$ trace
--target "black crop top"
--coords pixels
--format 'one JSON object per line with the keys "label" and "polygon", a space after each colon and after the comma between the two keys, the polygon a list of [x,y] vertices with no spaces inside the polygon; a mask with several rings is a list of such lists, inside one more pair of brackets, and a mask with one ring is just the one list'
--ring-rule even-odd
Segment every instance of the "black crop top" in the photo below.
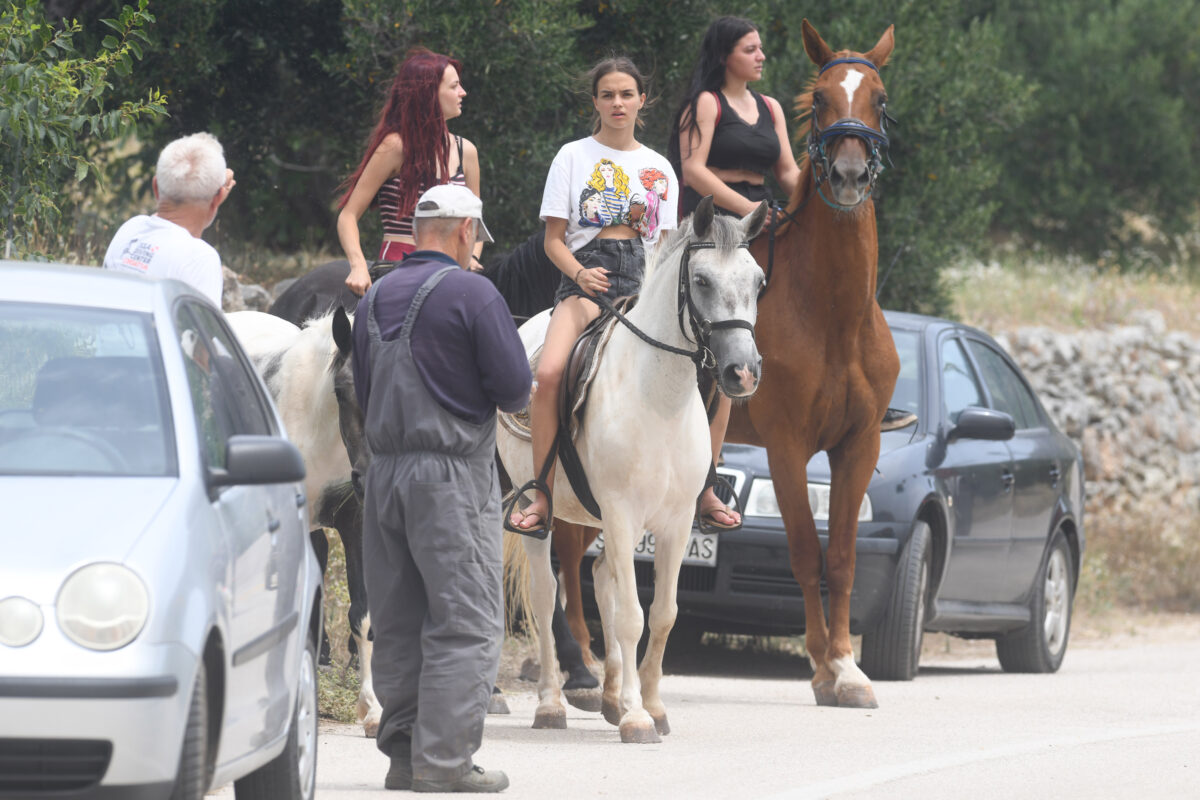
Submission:
{"label": "black crop top", "polygon": [[747,124],[728,103],[723,93],[719,91],[715,92],[719,104],[718,117],[715,125],[706,165],[722,169],[746,170],[766,175],[772,171],[780,155],[780,145],[774,126],[773,112],[761,94],[750,90],[759,110],[758,119],[754,125]]}

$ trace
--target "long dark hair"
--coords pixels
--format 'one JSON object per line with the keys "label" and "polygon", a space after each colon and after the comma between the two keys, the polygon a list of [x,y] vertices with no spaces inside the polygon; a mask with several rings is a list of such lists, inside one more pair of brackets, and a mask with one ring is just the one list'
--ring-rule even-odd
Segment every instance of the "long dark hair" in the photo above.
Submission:
{"label": "long dark hair", "polygon": [[436,184],[439,174],[448,174],[449,146],[446,121],[441,108],[438,91],[447,67],[453,66],[461,77],[463,65],[457,60],[419,47],[408,52],[388,92],[386,103],[368,140],[365,153],[356,171],[341,185],[346,188],[338,203],[338,209],[344,207],[375,150],[390,133],[398,133],[404,149],[400,174],[399,217],[410,216],[421,191]]}
{"label": "long dark hair", "polygon": [[[594,99],[597,95],[599,80],[611,73],[622,73],[634,78],[639,96],[646,94],[646,80],[632,60],[624,56],[612,56],[597,63],[586,75],[590,84],[591,95]],[[593,135],[599,132],[601,125],[599,114],[593,114],[593,120],[592,131]],[[643,126],[644,122],[640,113],[635,123],[639,127]]]}
{"label": "long dark hair", "polygon": [[682,180],[680,133],[686,129],[689,145],[693,136],[699,137],[699,128],[696,119],[698,99],[705,92],[719,91],[724,81],[726,59],[740,39],[750,33],[758,30],[754,24],[745,18],[733,16],[723,16],[712,22],[707,29],[702,40],[699,57],[690,79],[687,91],[679,108],[673,118],[668,146],[668,160]]}

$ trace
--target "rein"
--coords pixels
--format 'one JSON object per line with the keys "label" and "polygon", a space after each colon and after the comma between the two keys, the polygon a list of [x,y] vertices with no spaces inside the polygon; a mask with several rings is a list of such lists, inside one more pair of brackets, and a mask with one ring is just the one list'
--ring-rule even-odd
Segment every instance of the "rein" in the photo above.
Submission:
{"label": "rein", "polygon": [[[703,318],[692,297],[690,289],[690,255],[694,249],[715,249],[717,245],[711,242],[690,242],[685,248],[679,271],[679,281],[677,295],[677,314],[681,333],[687,341],[688,335],[684,327],[684,314],[686,310],[693,341],[698,347],[694,351],[674,346],[656,339],[640,329],[615,307],[611,301],[603,294],[590,298],[608,313],[614,316],[641,340],[659,349],[689,358],[700,369],[706,370],[715,378],[716,359],[709,346],[712,331],[737,328],[747,329],[754,336],[753,324],[741,319],[720,320],[716,322]],[[736,246],[749,249],[749,242],[743,241]]]}

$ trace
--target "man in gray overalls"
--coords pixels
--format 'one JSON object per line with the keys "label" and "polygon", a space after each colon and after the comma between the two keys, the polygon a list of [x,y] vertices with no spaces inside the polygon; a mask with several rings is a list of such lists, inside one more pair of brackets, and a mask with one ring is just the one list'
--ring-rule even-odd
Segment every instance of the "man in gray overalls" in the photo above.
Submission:
{"label": "man in gray overalls", "polygon": [[365,577],[374,638],[373,685],[384,709],[376,744],[391,760],[385,787],[427,792],[498,792],[509,786],[505,773],[474,766],[472,756],[479,748],[503,637],[501,508],[494,455],[496,407],[515,412],[527,405],[532,375],[506,302],[488,280],[467,270],[476,241],[492,241],[482,220],[480,200],[463,186],[441,185],[424,192],[414,212],[417,249],[371,288],[358,305],[354,327],[353,362],[356,392],[365,415],[366,438],[374,456],[365,479],[363,539]]}

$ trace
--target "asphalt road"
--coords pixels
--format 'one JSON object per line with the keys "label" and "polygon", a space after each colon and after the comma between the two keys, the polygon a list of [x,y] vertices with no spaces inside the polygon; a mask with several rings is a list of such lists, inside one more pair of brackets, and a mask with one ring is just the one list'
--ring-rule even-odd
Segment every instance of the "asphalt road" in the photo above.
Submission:
{"label": "asphalt road", "polygon": [[[512,783],[505,797],[551,800],[562,798],[766,798],[773,800],[808,798],[1088,798],[1112,798],[1151,794],[1157,798],[1200,798],[1200,621],[1189,617],[1165,635],[1121,636],[1073,644],[1058,675],[1005,675],[984,642],[966,647],[967,653],[927,654],[915,682],[875,684],[880,709],[866,711],[816,707],[809,685],[807,661],[786,652],[733,652],[706,645],[698,657],[670,660],[662,688],[673,732],[657,745],[621,745],[617,731],[596,715],[569,709],[567,731],[531,730],[535,701],[531,683],[509,694],[511,717],[489,717],[477,764],[506,771]],[[318,799],[327,800],[406,796],[381,789],[388,762],[354,726],[325,724],[320,738]]]}

